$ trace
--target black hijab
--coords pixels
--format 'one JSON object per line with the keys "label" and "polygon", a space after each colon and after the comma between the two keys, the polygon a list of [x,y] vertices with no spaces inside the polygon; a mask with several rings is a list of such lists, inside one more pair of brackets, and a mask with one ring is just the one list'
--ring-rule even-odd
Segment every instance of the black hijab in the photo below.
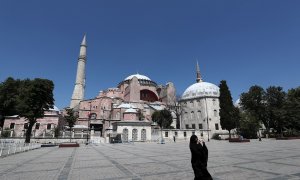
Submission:
{"label": "black hijab", "polygon": [[197,144],[198,137],[196,135],[192,135],[190,138],[190,145],[193,144]]}

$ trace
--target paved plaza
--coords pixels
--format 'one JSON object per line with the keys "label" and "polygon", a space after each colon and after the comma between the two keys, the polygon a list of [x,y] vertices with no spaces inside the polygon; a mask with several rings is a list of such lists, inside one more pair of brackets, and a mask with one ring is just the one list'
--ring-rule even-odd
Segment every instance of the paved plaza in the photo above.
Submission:
{"label": "paved plaza", "polygon": [[[190,161],[190,153],[187,140],[181,142],[161,144],[151,143],[118,144],[81,145],[79,148],[64,148],[52,147],[42,148],[1,158],[0,159],[0,180],[31,179],[68,179],[72,180],[81,179],[101,179],[105,180],[124,179],[165,179],[175,179],[186,180],[193,179],[193,173]],[[230,143],[226,141],[213,141],[207,142],[209,153],[208,169],[215,180],[267,179],[271,180],[290,179],[300,179],[300,140],[262,140],[264,141],[253,140],[249,143]]]}

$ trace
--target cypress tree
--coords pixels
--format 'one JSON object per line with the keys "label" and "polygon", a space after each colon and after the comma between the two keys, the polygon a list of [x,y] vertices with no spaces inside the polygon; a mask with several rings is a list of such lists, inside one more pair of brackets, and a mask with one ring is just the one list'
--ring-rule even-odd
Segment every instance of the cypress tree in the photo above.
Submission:
{"label": "cypress tree", "polygon": [[231,133],[230,133],[232,129],[236,128],[237,120],[238,117],[235,117],[238,115],[232,101],[231,93],[230,93],[229,89],[225,80],[222,80],[220,83],[219,87],[220,89],[220,95],[219,99],[220,105],[220,109],[219,113],[220,117],[220,123],[222,128],[228,130],[229,132],[229,138],[231,138]]}

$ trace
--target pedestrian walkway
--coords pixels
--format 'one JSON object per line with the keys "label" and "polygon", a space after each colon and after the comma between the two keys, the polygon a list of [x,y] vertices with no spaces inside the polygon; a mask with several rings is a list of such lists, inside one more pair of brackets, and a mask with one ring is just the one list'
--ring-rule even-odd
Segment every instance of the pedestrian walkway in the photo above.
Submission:
{"label": "pedestrian walkway", "polygon": [[[67,179],[71,180],[82,179],[100,179],[104,180],[125,179],[139,179],[148,180],[152,179],[156,180],[161,179],[166,180],[171,179],[186,180],[193,179],[193,173],[190,162],[190,152],[188,146],[188,142],[167,143],[165,144],[149,143],[119,144],[82,145],[78,148],[62,148],[54,147],[42,148],[2,158],[0,158],[0,179],[14,180],[15,179],[26,179],[30,180],[39,179]],[[209,151],[208,169],[215,180],[269,179],[269,180],[292,179],[300,179],[300,140],[277,141],[275,140],[264,140],[260,142],[257,140],[253,140],[249,143],[230,143],[226,141],[212,141],[206,143],[208,147]]]}

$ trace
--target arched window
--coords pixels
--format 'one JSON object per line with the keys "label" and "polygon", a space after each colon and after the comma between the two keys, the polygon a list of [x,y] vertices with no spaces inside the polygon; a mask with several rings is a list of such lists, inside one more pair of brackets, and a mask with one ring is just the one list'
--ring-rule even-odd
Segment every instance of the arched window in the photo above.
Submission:
{"label": "arched window", "polygon": [[119,120],[120,118],[120,112],[117,112],[115,116],[115,119]]}
{"label": "arched window", "polygon": [[97,114],[95,113],[91,113],[90,115],[90,119],[97,119]]}
{"label": "arched window", "polygon": [[194,111],[192,111],[191,114],[191,120],[194,120],[195,116],[194,115]]}
{"label": "arched window", "polygon": [[146,129],[142,129],[141,132],[141,141],[146,141]]}
{"label": "arched window", "polygon": [[128,129],[123,129],[123,133],[122,140],[124,142],[128,142]]}
{"label": "arched window", "polygon": [[133,129],[132,132],[132,139],[133,141],[137,141],[138,137],[138,130],[137,129]]}
{"label": "arched window", "polygon": [[201,101],[199,100],[197,100],[198,106],[199,108],[201,105]]}
{"label": "arched window", "polygon": [[214,116],[217,117],[217,110],[214,110]]}
{"label": "arched window", "polygon": [[190,101],[190,106],[193,107],[194,107],[194,105],[193,101]]}
{"label": "arched window", "polygon": [[200,119],[201,117],[201,111],[199,109],[197,112],[197,118]]}

